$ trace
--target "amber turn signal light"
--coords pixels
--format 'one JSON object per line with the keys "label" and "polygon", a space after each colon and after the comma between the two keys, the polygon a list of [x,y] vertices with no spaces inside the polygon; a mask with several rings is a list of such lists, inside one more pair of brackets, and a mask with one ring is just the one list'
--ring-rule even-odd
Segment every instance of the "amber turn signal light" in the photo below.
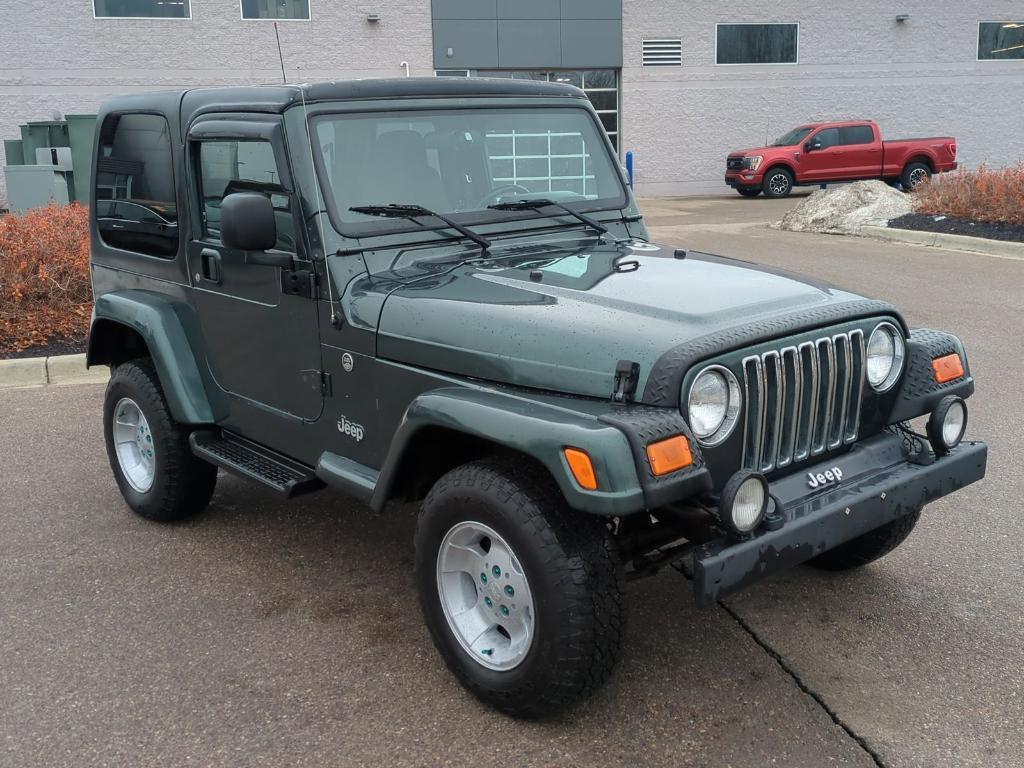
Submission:
{"label": "amber turn signal light", "polygon": [[953,353],[948,355],[938,358],[932,360],[933,375],[936,382],[942,384],[964,376],[964,369],[959,354]]}
{"label": "amber turn signal light", "polygon": [[646,449],[649,462],[654,476],[660,476],[692,465],[692,456],[687,439],[681,435],[649,444]]}
{"label": "amber turn signal light", "polygon": [[585,490],[596,490],[598,486],[596,476],[591,459],[587,453],[579,449],[567,447],[563,449],[563,454],[575,480]]}

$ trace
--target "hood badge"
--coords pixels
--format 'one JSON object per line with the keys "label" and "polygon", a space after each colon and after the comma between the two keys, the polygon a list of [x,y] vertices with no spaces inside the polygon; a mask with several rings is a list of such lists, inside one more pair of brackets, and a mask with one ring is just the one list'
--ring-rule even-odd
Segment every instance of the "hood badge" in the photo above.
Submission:
{"label": "hood badge", "polygon": [[633,400],[638,384],[640,367],[638,363],[626,360],[621,360],[617,363],[614,377],[613,390],[611,397],[612,402],[621,403]]}

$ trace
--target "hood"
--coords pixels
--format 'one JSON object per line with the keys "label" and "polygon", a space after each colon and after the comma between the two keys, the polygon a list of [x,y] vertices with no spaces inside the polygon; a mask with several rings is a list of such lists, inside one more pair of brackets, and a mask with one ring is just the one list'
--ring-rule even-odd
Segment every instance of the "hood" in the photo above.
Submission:
{"label": "hood", "polygon": [[628,360],[640,363],[639,393],[657,357],[678,345],[709,334],[799,312],[860,300],[860,296],[817,282],[734,260],[694,252],[676,259],[672,248],[637,243],[564,248],[548,246],[504,256],[495,248],[490,258],[436,271],[391,288],[380,312],[377,356],[417,366],[521,386],[598,397],[610,397],[617,361]]}

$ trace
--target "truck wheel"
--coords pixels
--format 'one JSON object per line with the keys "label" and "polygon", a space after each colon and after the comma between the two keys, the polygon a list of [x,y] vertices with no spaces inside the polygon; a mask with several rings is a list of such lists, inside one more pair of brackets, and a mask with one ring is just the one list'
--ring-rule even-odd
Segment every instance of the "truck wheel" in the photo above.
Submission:
{"label": "truck wheel", "polygon": [[737,188],[737,192],[742,196],[750,198],[756,197],[763,191],[759,188]]}
{"label": "truck wheel", "polygon": [[786,197],[791,193],[793,186],[793,176],[787,169],[779,167],[771,169],[766,173],[762,185],[762,189],[766,197],[771,198],[782,198]]}
{"label": "truck wheel", "polygon": [[918,508],[906,515],[823,553],[808,561],[809,565],[823,570],[836,571],[849,570],[863,566],[880,558],[894,550],[908,537],[920,518],[922,508]]}
{"label": "truck wheel", "polygon": [[463,686],[485,703],[516,717],[538,717],[557,711],[592,693],[608,679],[618,656],[623,632],[621,576],[604,520],[568,510],[557,487],[544,470],[525,460],[499,457],[466,464],[447,473],[432,488],[421,508],[416,533],[416,577],[422,611],[436,648]]}
{"label": "truck wheel", "polygon": [[151,360],[143,358],[120,364],[113,370],[106,390],[104,408],[104,432],[109,461],[117,483],[128,506],[140,516],[154,521],[169,522],[198,513],[208,505],[216,486],[217,468],[199,459],[191,452],[188,440],[190,431],[173,421]]}
{"label": "truck wheel", "polygon": [[930,169],[926,164],[919,162],[915,162],[907,165],[901,176],[901,185],[905,191],[912,191],[930,179],[932,174]]}

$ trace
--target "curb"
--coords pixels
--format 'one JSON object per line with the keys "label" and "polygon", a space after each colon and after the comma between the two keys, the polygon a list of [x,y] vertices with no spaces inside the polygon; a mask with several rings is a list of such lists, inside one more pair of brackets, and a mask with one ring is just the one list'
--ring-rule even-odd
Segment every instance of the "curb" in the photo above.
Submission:
{"label": "curb", "polygon": [[1005,258],[1024,260],[1024,243],[1020,243],[944,233],[939,233],[875,226],[862,226],[859,231],[859,235],[894,241],[962,251],[967,251]]}
{"label": "curb", "polygon": [[105,383],[109,377],[109,368],[102,366],[86,369],[84,354],[0,360],[0,389],[39,387],[50,384],[61,385],[96,383]]}

